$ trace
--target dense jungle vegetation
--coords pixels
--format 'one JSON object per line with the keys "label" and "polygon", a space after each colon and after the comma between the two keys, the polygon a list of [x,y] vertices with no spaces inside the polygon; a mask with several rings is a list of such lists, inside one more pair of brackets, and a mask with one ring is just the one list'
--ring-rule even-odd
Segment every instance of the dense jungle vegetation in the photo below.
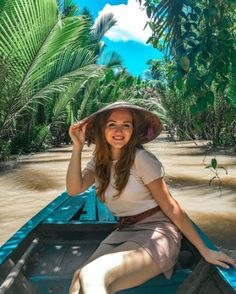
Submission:
{"label": "dense jungle vegetation", "polygon": [[57,0],[0,0],[0,160],[7,160],[11,154],[18,154],[41,150],[64,143],[69,143],[68,127],[76,119],[81,119],[101,106],[119,99],[127,100],[155,111],[161,118],[169,130],[174,130],[179,139],[206,139],[211,141],[213,147],[226,147],[235,148],[236,144],[236,23],[236,4],[234,0],[180,0],[176,1],[162,0],[136,0],[145,6],[149,21],[148,25],[153,33],[148,42],[163,52],[163,60],[149,60],[148,64],[152,79],[148,80],[131,76],[122,66],[121,57],[112,52],[101,59],[104,47],[102,40],[103,36],[116,22],[112,14],[107,15],[94,25],[94,21],[88,10],[79,11],[71,0],[63,1],[63,6]]}

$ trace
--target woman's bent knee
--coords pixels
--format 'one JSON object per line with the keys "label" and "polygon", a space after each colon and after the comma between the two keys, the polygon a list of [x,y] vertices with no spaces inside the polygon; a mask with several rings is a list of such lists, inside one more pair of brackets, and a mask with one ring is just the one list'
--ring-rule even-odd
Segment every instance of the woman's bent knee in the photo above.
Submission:
{"label": "woman's bent knee", "polygon": [[101,277],[103,276],[102,273],[102,268],[99,266],[98,266],[93,262],[86,264],[80,271],[79,278],[82,282],[83,281],[93,280],[94,283],[93,277],[97,276],[96,277],[96,280]]}
{"label": "woman's bent knee", "polygon": [[[96,293],[97,290],[98,292],[98,288],[100,292],[99,293],[106,293],[106,291],[104,292],[104,289],[106,289],[105,277],[102,271],[101,270],[101,266],[100,268],[91,263],[86,265],[81,269],[79,277],[80,284],[82,288],[90,291],[90,292],[87,293]],[[95,292],[92,291],[94,290]]]}

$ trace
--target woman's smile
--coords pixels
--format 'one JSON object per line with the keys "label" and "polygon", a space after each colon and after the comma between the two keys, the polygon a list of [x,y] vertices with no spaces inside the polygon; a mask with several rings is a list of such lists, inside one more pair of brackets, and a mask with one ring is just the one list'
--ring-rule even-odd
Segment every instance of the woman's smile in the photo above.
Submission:
{"label": "woman's smile", "polygon": [[118,159],[122,148],[129,142],[133,132],[132,116],[130,112],[128,110],[124,109],[117,109],[112,112],[107,121],[105,129],[105,138],[108,144],[110,145],[111,149],[112,157],[116,157],[113,159]]}

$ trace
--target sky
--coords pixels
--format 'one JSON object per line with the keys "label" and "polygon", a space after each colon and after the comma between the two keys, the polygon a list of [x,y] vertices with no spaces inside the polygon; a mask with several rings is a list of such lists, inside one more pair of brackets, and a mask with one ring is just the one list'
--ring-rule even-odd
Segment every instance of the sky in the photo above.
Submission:
{"label": "sky", "polygon": [[135,0],[74,0],[73,3],[79,5],[80,10],[86,6],[94,16],[95,23],[98,17],[106,13],[113,13],[116,20],[117,20],[117,24],[107,32],[103,40],[106,45],[105,53],[109,51],[115,51],[122,56],[123,65],[132,75],[136,76],[143,75],[147,68],[148,67],[146,63],[148,59],[156,59],[161,58],[161,53],[150,45],[146,44],[147,39],[151,36],[151,31],[148,26],[144,29],[145,24],[148,20],[145,10],[140,7],[139,3]]}

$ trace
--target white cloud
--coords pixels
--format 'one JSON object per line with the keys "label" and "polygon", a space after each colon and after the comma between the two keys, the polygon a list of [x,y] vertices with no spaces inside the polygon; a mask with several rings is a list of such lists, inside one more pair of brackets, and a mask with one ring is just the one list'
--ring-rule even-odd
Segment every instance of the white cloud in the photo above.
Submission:
{"label": "white cloud", "polygon": [[113,13],[116,20],[117,20],[117,24],[107,32],[105,36],[109,39],[113,41],[127,41],[131,40],[145,44],[147,40],[151,35],[151,31],[148,25],[144,30],[145,25],[148,20],[146,13],[144,8],[140,7],[139,3],[135,0],[128,0],[127,5],[123,4],[118,5],[114,5],[106,4],[104,8],[99,13],[99,17],[104,14],[109,13]]}

